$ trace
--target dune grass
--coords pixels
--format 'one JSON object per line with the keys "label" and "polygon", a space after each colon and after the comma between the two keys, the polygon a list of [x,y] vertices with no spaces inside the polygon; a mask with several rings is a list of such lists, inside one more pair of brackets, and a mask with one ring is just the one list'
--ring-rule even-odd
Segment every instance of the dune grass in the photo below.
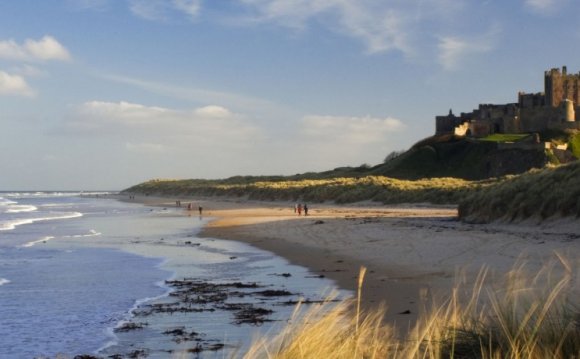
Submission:
{"label": "dune grass", "polygon": [[212,181],[204,180],[153,180],[132,187],[124,191],[128,193],[139,193],[152,195],[175,196],[207,196],[246,197],[253,200],[263,200],[323,202],[330,201],[337,203],[350,203],[369,200],[384,203],[413,203],[426,202],[440,204],[457,203],[468,194],[498,181],[496,179],[483,181],[470,181],[453,178],[438,178],[415,180],[402,180],[381,176],[367,176],[365,177],[346,177],[322,179],[308,179],[294,180],[275,178],[249,180],[245,178]]}
{"label": "dune grass", "polygon": [[579,218],[580,214],[580,162],[576,162],[558,167],[533,171],[517,176],[508,177],[503,181],[497,183],[493,186],[481,187],[464,198],[459,205],[459,215],[461,219],[472,222],[488,222],[501,219],[501,220],[514,221],[530,218],[534,218],[540,221],[552,217],[558,217],[562,216]]}
{"label": "dune grass", "polygon": [[122,192],[149,195],[192,197],[215,197],[246,198],[252,200],[277,201],[300,201],[316,203],[331,202],[339,204],[370,201],[386,204],[411,203],[459,204],[459,217],[464,221],[485,223],[497,220],[516,221],[529,218],[535,218],[539,221],[552,217],[580,217],[580,160],[566,165],[535,170],[521,174],[479,181],[471,181],[455,178],[434,178],[414,180],[403,180],[380,176],[293,179],[281,176],[261,177],[234,177],[222,180],[152,180],[132,187]]}
{"label": "dune grass", "polygon": [[532,359],[555,358],[559,359],[580,358],[580,327],[578,307],[578,285],[574,280],[574,269],[571,263],[559,257],[557,261],[552,262],[536,273],[528,273],[523,265],[515,268],[498,284],[491,280],[487,270],[482,270],[473,287],[465,291],[458,285],[443,303],[425,308],[416,325],[404,339],[397,338],[393,327],[383,322],[384,308],[362,313],[356,301],[346,301],[332,307],[330,303],[312,308],[304,314],[297,307],[296,315],[288,326],[273,339],[261,338],[256,340],[250,350],[244,355],[244,359],[381,358],[405,359],[418,358],[474,358],[513,359],[528,358]]}

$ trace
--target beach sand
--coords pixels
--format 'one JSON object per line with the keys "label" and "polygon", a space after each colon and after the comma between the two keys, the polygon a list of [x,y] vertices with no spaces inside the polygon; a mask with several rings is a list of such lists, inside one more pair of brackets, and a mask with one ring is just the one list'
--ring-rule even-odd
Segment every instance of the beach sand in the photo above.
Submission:
{"label": "beach sand", "polygon": [[[457,212],[454,206],[409,205],[387,206],[371,203],[362,203],[354,205],[329,205],[309,204],[310,210],[308,216],[294,214],[294,203],[244,201],[240,199],[226,200],[181,198],[182,206],[192,203],[197,216],[197,205],[204,207],[203,215],[214,218],[198,236],[241,241],[272,252],[309,269],[314,273],[332,279],[342,288],[356,291],[358,274],[361,265],[367,268],[362,294],[363,306],[368,309],[385,302],[387,309],[386,320],[395,324],[401,329],[412,325],[420,311],[421,304],[433,297],[447,295],[460,278],[469,285],[483,266],[489,269],[491,278],[502,276],[521,260],[525,261],[530,271],[537,271],[548,261],[555,258],[555,251],[577,263],[580,257],[580,220],[562,220],[539,224],[529,222],[517,224],[467,224],[457,221]],[[175,199],[145,198],[138,197],[137,201],[152,205],[175,206]]]}

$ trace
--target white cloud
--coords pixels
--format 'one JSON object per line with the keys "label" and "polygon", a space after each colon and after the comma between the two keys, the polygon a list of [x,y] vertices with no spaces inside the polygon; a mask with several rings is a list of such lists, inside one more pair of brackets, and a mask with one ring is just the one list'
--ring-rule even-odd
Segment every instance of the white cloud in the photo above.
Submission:
{"label": "white cloud", "polygon": [[113,124],[120,126],[124,126],[129,128],[150,125],[158,123],[160,119],[165,117],[170,111],[159,107],[149,107],[142,105],[122,101],[117,103],[97,101],[90,101],[82,105],[79,110],[79,113],[85,116],[90,121],[90,125],[97,127]]}
{"label": "white cloud", "polygon": [[201,8],[201,0],[130,0],[129,7],[132,13],[137,16],[147,20],[160,21],[167,20],[172,11],[176,11],[187,16],[191,19],[196,19]]}
{"label": "white cloud", "polygon": [[194,113],[199,116],[211,118],[211,117],[218,118],[226,118],[232,116],[232,113],[227,109],[223,107],[219,106],[204,106],[206,107],[199,108],[194,110]]}
{"label": "white cloud", "polygon": [[37,67],[29,65],[30,64],[24,64],[15,67],[11,69],[11,72],[25,77],[40,77],[48,75],[45,71]]}
{"label": "white cloud", "polygon": [[179,86],[158,82],[116,75],[101,75],[101,77],[114,82],[130,85],[154,93],[172,97],[178,99],[203,103],[219,103],[245,111],[267,111],[280,113],[285,110],[279,105],[264,99],[233,93],[201,88]]}
{"label": "white cloud", "polygon": [[549,15],[557,12],[564,7],[568,0],[524,0],[526,7],[534,12],[544,15]]}
{"label": "white cloud", "polygon": [[149,20],[161,20],[165,19],[166,15],[165,13],[166,9],[165,0],[130,0],[129,8],[133,14],[144,19]]}
{"label": "white cloud", "polygon": [[376,118],[368,116],[364,117],[322,116],[316,115],[311,115],[303,117],[302,124],[302,132],[310,138],[319,141],[332,141],[337,144],[364,145],[385,141],[386,136],[393,132],[402,130],[405,126],[400,120],[391,117],[383,118]]}
{"label": "white cloud", "polygon": [[363,0],[352,1],[346,0],[241,0],[246,5],[256,13],[251,20],[259,22],[271,22],[294,28],[305,29],[311,21],[325,26],[332,31],[338,32],[359,40],[364,43],[368,52],[375,53],[395,50],[400,51],[409,56],[415,54],[414,44],[415,38],[429,36],[424,27],[427,22],[445,22],[449,17],[456,16],[464,7],[464,1],[458,0],[423,0],[389,1]]}
{"label": "white cloud", "polygon": [[[244,121],[244,117],[219,106],[208,106],[186,111],[125,102],[90,101],[76,107],[71,115],[65,121],[64,130],[78,134],[89,134],[93,136],[121,136],[127,139],[133,139],[128,143],[153,143],[169,147],[175,146],[180,147],[195,145],[213,145],[220,144],[225,147],[238,146],[246,146],[250,139],[260,135],[260,131],[253,125]],[[160,147],[145,146],[139,147],[135,145],[131,149],[160,149]]]}
{"label": "white cloud", "polygon": [[30,97],[35,95],[34,91],[28,85],[24,78],[18,75],[12,75],[2,71],[0,71],[0,95],[9,95],[26,96]]}
{"label": "white cloud", "polygon": [[257,13],[255,21],[267,21],[294,28],[304,29],[310,21],[319,21],[324,23],[328,18],[337,25],[329,25],[333,30],[361,40],[365,43],[367,50],[372,53],[392,50],[409,51],[406,35],[406,29],[408,18],[402,11],[392,6],[369,5],[369,1],[365,0],[357,1],[331,0],[241,0],[247,5],[253,8]]}
{"label": "white cloud", "polygon": [[27,39],[23,44],[19,44],[12,40],[8,40],[0,41],[0,58],[23,61],[46,60],[54,60],[67,61],[71,59],[69,51],[53,37],[47,35],[39,40]]}
{"label": "white cloud", "polygon": [[173,0],[173,4],[176,9],[181,11],[193,19],[194,19],[198,16],[201,6],[201,0]]}
{"label": "white cloud", "polygon": [[482,36],[469,38],[465,37],[449,36],[440,37],[438,47],[439,53],[438,57],[440,65],[446,70],[450,71],[458,68],[466,57],[486,53],[493,50],[496,38],[500,31],[497,26],[493,26],[487,33]]}

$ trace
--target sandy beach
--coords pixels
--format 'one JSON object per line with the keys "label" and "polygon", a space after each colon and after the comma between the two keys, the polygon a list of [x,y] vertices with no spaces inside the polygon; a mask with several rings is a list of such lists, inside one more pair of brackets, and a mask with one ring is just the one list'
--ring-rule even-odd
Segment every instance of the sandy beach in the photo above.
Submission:
{"label": "sandy beach", "polygon": [[[195,216],[199,205],[203,207],[203,215],[214,218],[200,233],[200,237],[228,239],[244,242],[279,255],[296,264],[307,267],[314,273],[333,280],[342,288],[355,291],[360,267],[368,268],[363,287],[363,306],[373,308],[384,302],[387,306],[387,321],[395,323],[400,329],[411,325],[420,311],[421,299],[448,294],[459,279],[469,284],[484,265],[489,269],[491,278],[505,274],[519,261],[524,261],[531,272],[538,270],[558,253],[576,263],[580,257],[580,222],[576,220],[564,220],[541,224],[531,222],[516,224],[468,224],[457,221],[457,212],[454,206],[409,205],[387,206],[370,203],[343,206],[310,204],[309,216],[298,216],[294,211],[294,204],[237,200],[194,199],[180,199],[185,213],[187,204],[192,202]],[[139,198],[135,200],[152,205],[175,206],[175,199]]]}

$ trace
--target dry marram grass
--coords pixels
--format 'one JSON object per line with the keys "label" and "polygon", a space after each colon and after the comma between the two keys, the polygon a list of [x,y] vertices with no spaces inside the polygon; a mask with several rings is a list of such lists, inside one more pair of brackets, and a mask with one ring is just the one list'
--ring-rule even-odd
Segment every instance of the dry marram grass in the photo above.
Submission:
{"label": "dry marram grass", "polygon": [[458,286],[445,302],[425,310],[405,340],[398,339],[393,328],[383,322],[384,308],[362,313],[356,303],[346,301],[334,306],[330,303],[312,308],[302,315],[299,307],[291,324],[273,339],[263,338],[256,340],[251,349],[244,355],[244,359],[381,358],[508,358],[512,359],[527,358],[535,359],[552,358],[564,359],[580,358],[580,330],[576,276],[571,263],[559,257],[534,275],[528,274],[524,265],[519,266],[507,274],[499,286],[491,283],[487,269],[481,271],[473,287],[467,291]]}

